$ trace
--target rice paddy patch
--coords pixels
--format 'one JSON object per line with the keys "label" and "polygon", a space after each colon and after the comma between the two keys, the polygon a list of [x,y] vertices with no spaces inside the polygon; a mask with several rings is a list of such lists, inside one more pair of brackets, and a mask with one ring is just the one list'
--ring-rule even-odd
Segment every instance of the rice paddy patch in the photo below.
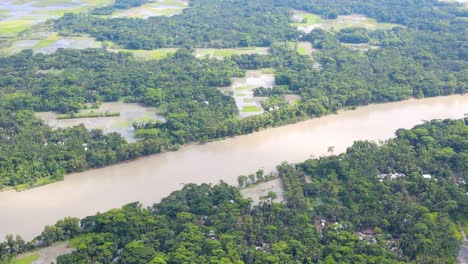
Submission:
{"label": "rice paddy patch", "polygon": [[53,19],[62,16],[66,13],[74,13],[83,12],[94,8],[112,3],[114,0],[43,0],[39,1],[35,0],[4,0],[0,2],[0,37],[6,37],[10,38],[15,36],[19,33],[24,31],[34,25],[45,21],[49,19]]}
{"label": "rice paddy patch", "polygon": [[188,2],[183,0],[159,0],[161,1],[156,1],[137,7],[118,11],[109,16],[115,18],[121,17],[140,18],[145,19],[149,17],[158,16],[171,16],[179,14],[188,6]]}
{"label": "rice paddy patch", "polygon": [[254,96],[253,92],[254,88],[262,87],[267,88],[272,88],[275,83],[275,79],[274,74],[269,73],[265,73],[262,71],[269,72],[273,71],[266,69],[260,70],[251,70],[247,71],[245,77],[239,78],[240,77],[232,78],[232,83],[230,87],[225,87],[219,88],[225,95],[232,96],[236,103],[237,108],[239,112],[239,116],[242,118],[254,115],[258,115],[264,113],[260,100],[256,100],[259,98]]}
{"label": "rice paddy patch", "polygon": [[245,106],[242,108],[242,112],[246,113],[255,112],[261,112],[261,108],[257,106]]}
{"label": "rice paddy patch", "polygon": [[343,15],[338,16],[336,19],[323,19],[317,15],[301,11],[296,10],[293,14],[293,19],[295,22],[291,24],[299,30],[305,33],[310,33],[313,29],[320,28],[329,31],[338,31],[344,28],[355,27],[361,27],[365,28],[369,30],[384,29],[390,29],[397,26],[401,26],[402,25],[387,23],[382,23],[378,22],[374,19],[359,14]]}
{"label": "rice paddy patch", "polygon": [[39,254],[32,254],[15,260],[14,261],[13,263],[16,264],[31,264],[38,259],[39,259]]}
{"label": "rice paddy patch", "polygon": [[119,112],[119,115],[101,116],[100,117],[86,118],[59,119],[59,115],[57,113],[49,112],[36,113],[36,116],[42,120],[46,124],[54,128],[71,127],[82,124],[89,129],[102,129],[104,133],[108,133],[115,132],[121,134],[127,141],[131,142],[135,141],[133,123],[138,122],[157,121],[155,120],[165,121],[164,117],[156,113],[156,108],[149,107],[145,107],[141,105],[132,103],[113,102],[111,103],[103,103],[96,109],[82,109],[77,115],[85,116],[91,113],[106,113]]}

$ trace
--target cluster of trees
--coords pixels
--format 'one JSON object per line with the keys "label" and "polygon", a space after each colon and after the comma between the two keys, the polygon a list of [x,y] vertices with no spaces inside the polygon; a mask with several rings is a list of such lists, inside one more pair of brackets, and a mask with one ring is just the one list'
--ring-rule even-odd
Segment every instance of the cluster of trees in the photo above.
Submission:
{"label": "cluster of trees", "polygon": [[65,32],[87,33],[99,40],[105,40],[114,42],[127,49],[152,49],[164,47],[211,47],[218,48],[260,46],[270,46],[273,41],[281,41],[295,38],[298,34],[296,30],[289,26],[290,14],[288,8],[275,6],[273,1],[225,0],[221,1],[211,0],[193,0],[181,15],[170,17],[151,17],[147,19],[121,18],[108,19],[84,14],[68,14],[55,22],[56,29]]}
{"label": "cluster of trees", "polygon": [[[79,27],[88,27],[89,23],[75,24],[73,19],[93,21],[96,33],[117,38],[121,36],[137,43],[149,43],[138,38],[135,34],[150,36],[150,42],[166,36],[160,30],[176,34],[181,46],[241,46],[245,44],[234,43],[245,37],[259,45],[271,45],[270,55],[237,55],[221,60],[195,58],[190,49],[181,48],[178,52],[160,61],[138,61],[127,53],[113,53],[100,49],[76,50],[60,50],[51,55],[37,54],[27,51],[5,58],[0,58],[0,120],[4,125],[0,135],[9,140],[0,142],[2,155],[0,174],[0,185],[9,186],[32,182],[44,177],[60,179],[63,173],[82,170],[161,151],[194,141],[202,141],[254,132],[262,128],[281,125],[331,113],[341,108],[379,102],[402,100],[411,96],[419,97],[466,93],[468,80],[466,61],[466,21],[454,18],[453,6],[427,1],[415,3],[409,0],[405,7],[393,7],[401,13],[392,10],[392,3],[361,2],[340,0],[341,5],[324,1],[284,1],[290,6],[327,16],[327,10],[336,10],[337,14],[359,12],[383,21],[400,23],[406,26],[387,30],[344,29],[339,32],[328,32],[318,29],[301,36],[301,40],[311,42],[316,50],[313,57],[300,55],[290,43],[271,43],[275,41],[297,38],[296,31],[288,26],[290,13],[282,1],[230,1],[196,0],[182,15],[165,18],[109,20],[85,15],[69,15],[56,23],[81,32]],[[158,107],[167,121],[135,124],[137,143],[128,144],[116,135],[91,136],[99,132],[77,128],[54,131],[40,124],[29,111],[55,111],[63,113],[75,113],[86,104],[102,101],[115,101],[120,99]],[[268,110],[264,114],[241,119],[237,118],[238,111],[232,98],[222,94],[215,86],[228,86],[232,77],[242,76],[245,69],[275,68],[276,86],[271,89],[259,88],[254,91],[257,96],[271,96],[263,105]],[[363,53],[352,51],[339,42],[368,42],[380,48]],[[102,146],[83,152],[83,144],[92,144],[91,140],[116,142],[111,148]],[[302,95],[300,104],[289,105],[281,98],[286,92]],[[50,160],[53,165],[38,165],[36,160]],[[18,115],[26,115],[29,120],[15,122]],[[75,142],[66,151],[61,142]],[[428,26],[417,26],[436,23],[438,29]],[[111,23],[104,28],[98,27],[100,23]],[[392,18],[384,18],[387,9]],[[148,32],[154,32],[159,36],[151,37]],[[28,138],[38,138],[32,144]],[[44,154],[53,152],[50,159]],[[213,32],[219,32],[212,36],[204,36]],[[35,132],[41,136],[31,136]]]}
{"label": "cluster of trees", "polygon": [[[58,257],[58,263],[258,263],[454,263],[461,236],[455,223],[455,219],[466,220],[468,207],[467,186],[455,181],[458,176],[467,180],[468,135],[467,120],[429,121],[410,130],[397,130],[397,138],[380,145],[370,142],[357,142],[344,153],[339,155],[310,160],[294,165],[283,163],[276,168],[285,190],[286,204],[268,201],[252,208],[250,200],[242,198],[238,189],[222,183],[215,186],[190,184],[149,208],[143,208],[137,203],[85,218],[79,222],[75,219],[62,220],[54,227],[47,227],[34,243],[38,245],[48,245],[54,241],[72,238],[71,243],[77,251]],[[378,174],[396,172],[407,175],[397,179],[380,181]],[[0,248],[0,253],[11,251],[11,247],[4,243]],[[421,173],[429,173],[433,176],[432,180],[422,178]]]}
{"label": "cluster of trees", "polygon": [[272,173],[265,174],[264,170],[260,169],[254,175],[253,173],[246,176],[247,175],[240,175],[238,178],[238,186],[242,188],[250,186],[256,184],[265,182],[270,181],[277,178],[278,177],[276,174]]}
{"label": "cluster of trees", "polygon": [[[231,77],[240,75],[244,72],[233,63],[210,60],[197,60],[188,50],[181,50],[172,57],[162,61],[138,62],[130,54],[112,53],[101,50],[61,50],[52,55],[33,54],[28,50],[17,55],[0,59],[1,68],[0,87],[0,139],[0,186],[12,186],[34,182],[42,178],[62,179],[64,173],[83,170],[155,153],[168,148],[172,145],[200,139],[204,134],[203,128],[226,120],[235,116],[237,112],[233,99],[220,93],[214,86],[222,86],[229,85]],[[74,112],[83,107],[85,102],[114,101],[123,97],[132,102],[141,102],[151,106],[159,107],[166,115],[167,121],[160,131],[138,131],[144,140],[128,145],[118,134],[103,135],[99,130],[88,131],[82,126],[54,131],[50,128],[41,124],[32,111],[56,111],[66,113]]]}
{"label": "cluster of trees", "polygon": [[136,158],[143,155],[159,152],[161,148],[161,142],[150,140],[129,144],[117,133],[103,134],[101,130],[87,130],[83,125],[70,128],[54,130],[44,125],[35,117],[33,112],[28,110],[13,111],[0,107],[0,186],[5,187],[16,186],[20,188],[26,188],[31,184],[44,184],[50,181],[61,180],[66,173],[81,171],[94,167],[103,166],[125,160]]}

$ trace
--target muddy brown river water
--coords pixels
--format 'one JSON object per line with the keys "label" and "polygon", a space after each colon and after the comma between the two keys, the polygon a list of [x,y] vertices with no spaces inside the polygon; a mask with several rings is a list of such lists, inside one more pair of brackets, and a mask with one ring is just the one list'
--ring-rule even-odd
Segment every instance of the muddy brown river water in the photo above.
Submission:
{"label": "muddy brown river water", "polygon": [[10,233],[20,235],[29,240],[40,233],[46,225],[54,224],[58,219],[68,216],[82,217],[111,209],[135,201],[140,201],[146,205],[152,204],[188,183],[216,183],[222,180],[236,185],[238,175],[251,173],[261,168],[271,172],[281,161],[298,162],[313,156],[326,155],[329,146],[335,146],[335,154],[344,151],[356,140],[383,140],[393,137],[397,128],[410,128],[426,120],[452,118],[462,118],[468,111],[468,96],[454,95],[450,96],[365,106],[356,109],[281,127],[268,129],[256,133],[203,144],[196,144],[187,146],[178,151],[147,157],[125,163],[66,176],[64,181],[21,192],[10,191],[0,192],[0,238]]}

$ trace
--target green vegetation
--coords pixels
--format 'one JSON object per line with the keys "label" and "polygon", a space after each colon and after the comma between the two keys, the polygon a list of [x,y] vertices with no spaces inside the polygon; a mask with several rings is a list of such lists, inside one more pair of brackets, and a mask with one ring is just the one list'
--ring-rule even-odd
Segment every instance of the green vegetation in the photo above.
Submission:
{"label": "green vegetation", "polygon": [[33,254],[24,257],[20,259],[16,259],[14,262],[14,264],[31,264],[40,257],[39,256],[38,254]]}
{"label": "green vegetation", "polygon": [[91,112],[72,113],[66,114],[62,114],[57,116],[57,119],[65,119],[84,118],[92,118],[107,117],[111,117],[120,116],[120,112],[99,112],[89,111]]}
{"label": "green vegetation", "polygon": [[[84,12],[91,9],[111,3],[114,0],[78,0],[71,4],[70,5],[70,0],[59,1],[51,0],[40,1],[22,0],[18,0],[13,3],[15,5],[29,5],[26,7],[22,7],[23,13],[8,20],[0,22],[0,36],[3,38],[11,38],[15,37],[20,33],[28,29],[32,26],[50,18],[63,16],[66,13],[75,13]],[[17,10],[15,8],[12,13],[6,13],[10,10],[2,10],[0,18],[9,16]],[[56,10],[59,5],[59,10]]]}
{"label": "green vegetation", "polygon": [[[0,121],[3,128],[0,132],[0,158],[0,185],[7,187],[38,182],[43,178],[61,179],[64,173],[74,172],[154,153],[196,141],[203,141],[254,132],[262,128],[281,125],[331,113],[344,108],[373,103],[466,92],[468,83],[465,46],[467,21],[456,19],[454,6],[433,1],[416,2],[408,1],[396,6],[372,0],[365,2],[353,0],[326,1],[270,0],[260,2],[243,0],[195,0],[181,15],[170,17],[158,17],[147,19],[107,19],[88,14],[68,15],[55,22],[55,27],[65,33],[75,32],[88,33],[101,40],[113,41],[129,49],[147,49],[180,47],[174,52],[149,51],[140,55],[160,60],[143,60],[134,58],[142,51],[131,51],[136,54],[108,52],[102,49],[76,50],[61,50],[51,55],[33,54],[29,50],[0,60]],[[137,143],[127,144],[117,134],[105,135],[98,131],[88,131],[82,127],[53,131],[38,122],[30,111],[56,111],[64,114],[77,113],[86,103],[116,101],[122,98],[160,108],[167,122],[135,122],[134,127],[140,136]],[[216,87],[230,86],[232,77],[241,77],[247,69],[265,69],[275,74],[276,86],[272,88],[253,87],[255,96],[271,96],[265,103],[274,110],[256,116],[238,119],[239,112],[232,98],[221,93]],[[324,19],[334,19],[341,15],[359,13],[383,23],[394,23],[406,26],[391,29],[370,31],[362,28],[352,28],[331,32],[317,29],[307,34],[297,32],[290,24],[292,8],[319,15]],[[269,54],[235,54],[221,60],[194,57],[192,47],[234,48],[255,46],[269,47]],[[309,42],[316,50],[313,57],[301,55],[290,43]],[[364,52],[355,52],[343,46],[343,43],[369,43],[380,48]],[[301,101],[289,106],[281,96],[287,93],[300,96]],[[250,106],[243,111],[258,111]],[[89,145],[85,152],[83,144]]]}
{"label": "green vegetation", "polygon": [[259,107],[255,106],[245,106],[242,108],[242,112],[258,112],[262,110]]}
{"label": "green vegetation", "polygon": [[297,37],[298,33],[295,29],[289,26],[290,13],[287,7],[276,7],[271,0],[261,2],[245,0],[225,0],[221,1],[209,0],[192,0],[189,8],[185,9],[182,14],[170,17],[153,17],[149,19],[117,18],[112,19],[102,18],[90,15],[67,15],[56,22],[56,28],[61,31],[87,33],[101,41],[106,40],[114,42],[127,49],[150,49],[179,47],[220,48],[249,47],[255,46],[262,47],[270,46],[274,40],[280,41]]}
{"label": "green vegetation", "polygon": [[298,20],[298,22],[293,23],[290,25],[294,27],[305,26],[309,26],[320,23],[324,20],[318,15],[312,14],[304,12],[296,11],[294,13],[294,17],[292,17],[296,20]]}
{"label": "green vegetation", "polygon": [[[465,186],[454,182],[456,175],[467,175],[468,153],[468,120],[446,120],[428,122],[409,130],[399,129],[396,137],[380,145],[365,141],[356,142],[341,155],[308,160],[298,164],[283,163],[276,167],[285,191],[286,202],[280,204],[268,199],[253,207],[249,199],[242,198],[238,189],[223,183],[214,186],[189,184],[151,207],[145,208],[136,203],[82,219],[68,218],[60,221],[54,226],[48,226],[35,241],[45,246],[61,240],[70,239],[77,251],[58,257],[58,264],[79,263],[185,263],[435,263],[454,263],[460,238],[453,219],[468,216],[468,200]],[[25,244],[10,237],[0,248],[0,255],[13,254],[31,247],[34,242]],[[239,177],[239,184],[267,178],[261,170],[252,175]],[[403,173],[401,177],[394,179],[380,179],[381,173]],[[430,173],[433,179],[423,179],[422,173]]]}

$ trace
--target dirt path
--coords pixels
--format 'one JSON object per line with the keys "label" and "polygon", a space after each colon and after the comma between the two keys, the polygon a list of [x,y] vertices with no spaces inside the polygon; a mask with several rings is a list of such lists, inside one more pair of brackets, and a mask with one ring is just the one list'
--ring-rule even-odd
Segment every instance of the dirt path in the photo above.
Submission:
{"label": "dirt path", "polygon": [[17,259],[20,259],[27,256],[36,254],[40,255],[38,259],[32,262],[32,264],[47,264],[56,263],[57,257],[61,255],[70,253],[75,250],[74,249],[68,247],[68,242],[59,242],[49,247],[40,249],[35,251],[22,254],[17,257]]}
{"label": "dirt path", "polygon": [[468,241],[463,229],[461,229],[462,237],[463,235],[463,240],[457,257],[456,262],[462,264],[468,264]]}

